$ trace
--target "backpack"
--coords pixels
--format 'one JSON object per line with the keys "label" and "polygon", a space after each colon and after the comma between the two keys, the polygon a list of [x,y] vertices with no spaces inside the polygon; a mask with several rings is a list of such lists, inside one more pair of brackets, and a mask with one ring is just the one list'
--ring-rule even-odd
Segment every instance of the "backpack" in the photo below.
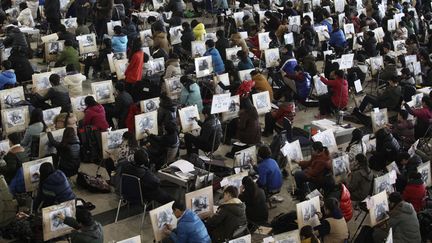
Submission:
{"label": "backpack", "polygon": [[432,209],[425,209],[417,214],[418,219],[420,226],[420,230],[421,236],[423,241],[426,242],[427,239],[431,237],[428,236],[431,234],[432,230]]}
{"label": "backpack", "polygon": [[78,134],[81,145],[80,151],[81,155],[81,161],[84,162],[95,162],[99,160],[100,156],[99,144],[96,133],[97,131],[90,126],[86,126],[85,128],[79,130]]}
{"label": "backpack", "polygon": [[285,232],[286,232],[297,229],[298,227],[297,222],[296,224],[297,215],[296,211],[292,211],[287,213],[282,213],[278,215],[274,218],[273,219],[270,224],[272,228],[272,234],[279,234]]}
{"label": "backpack", "polygon": [[98,193],[109,193],[111,192],[110,187],[108,184],[100,175],[92,176],[82,172],[78,172],[77,181],[76,181],[78,185],[86,189],[91,192]]}

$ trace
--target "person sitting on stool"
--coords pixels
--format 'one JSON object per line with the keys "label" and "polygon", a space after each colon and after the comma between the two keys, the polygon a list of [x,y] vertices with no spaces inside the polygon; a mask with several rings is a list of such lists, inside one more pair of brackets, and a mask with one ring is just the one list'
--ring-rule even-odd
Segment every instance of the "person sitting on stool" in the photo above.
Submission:
{"label": "person sitting on stool", "polygon": [[259,175],[259,179],[257,181],[258,186],[264,189],[267,195],[274,194],[279,192],[283,182],[282,179],[282,174],[280,169],[276,161],[271,158],[271,149],[266,145],[259,147],[258,151],[259,163],[258,161],[257,171]]}

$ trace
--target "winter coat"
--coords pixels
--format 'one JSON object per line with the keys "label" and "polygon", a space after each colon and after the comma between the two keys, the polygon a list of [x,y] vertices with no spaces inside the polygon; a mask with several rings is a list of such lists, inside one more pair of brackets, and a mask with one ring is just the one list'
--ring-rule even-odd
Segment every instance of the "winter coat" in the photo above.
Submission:
{"label": "winter coat", "polygon": [[64,112],[62,113],[61,113],[54,118],[54,124],[56,129],[59,129],[67,127],[71,127],[76,128],[77,126],[77,122],[78,122],[77,118],[73,113],[69,113],[69,116],[67,121],[65,125],[66,116],[67,118],[67,114],[68,113]]}
{"label": "winter coat", "polygon": [[4,89],[6,85],[15,85],[17,81],[16,76],[14,70],[6,70],[0,73],[0,90],[2,90]]}
{"label": "winter coat", "polygon": [[221,56],[219,52],[216,48],[209,48],[204,54],[204,56],[211,56],[212,58],[212,62],[213,68],[215,73],[220,74],[222,74],[225,70],[224,62],[223,61]]}
{"label": "winter coat", "polygon": [[128,174],[133,175],[139,178],[140,178],[143,197],[146,199],[150,198],[153,194],[158,192],[160,184],[160,179],[147,168],[143,166],[138,165],[133,162],[128,162],[122,166],[121,169],[121,174]]}
{"label": "winter coat", "polygon": [[409,181],[404,190],[402,196],[405,201],[412,204],[416,212],[420,212],[423,209],[426,196],[427,196],[426,189],[426,187],[422,179],[418,179],[420,180],[413,180]]}
{"label": "winter coat", "polygon": [[350,191],[352,201],[361,201],[363,200],[370,194],[373,183],[373,175],[370,169],[368,168],[359,168],[355,170],[352,170],[351,174],[348,178],[347,183],[348,190]]}
{"label": "winter coat", "polygon": [[297,93],[297,94],[302,100],[306,100],[308,97],[310,93],[311,87],[311,83],[312,79],[309,73],[305,72],[301,72],[301,73],[297,75],[293,74],[294,75],[287,74],[286,76],[289,78],[293,79],[295,82]]}
{"label": "winter coat", "polygon": [[314,182],[321,182],[324,178],[325,173],[331,169],[331,160],[328,151],[324,151],[317,154],[312,155],[311,159],[307,161],[300,161],[299,164],[308,179]]}
{"label": "winter coat", "polygon": [[167,123],[172,122],[176,123],[176,120],[177,106],[174,102],[170,101],[166,101],[162,99],[161,100],[158,110],[158,119],[157,117],[158,127],[161,128],[162,128],[163,124],[169,124]]}
{"label": "winter coat", "polygon": [[415,142],[414,135],[414,127],[413,121],[409,120],[403,120],[401,121],[397,121],[394,125],[391,131],[392,131],[393,134],[397,134],[397,135],[400,139],[400,143],[405,145],[408,147]]}
{"label": "winter coat", "polygon": [[80,141],[76,135],[68,144],[64,144],[55,140],[51,132],[48,132],[49,143],[56,148],[59,159],[58,168],[67,176],[65,177],[70,177],[76,175],[80,166],[81,159],[80,155]]}
{"label": "winter coat", "polygon": [[206,32],[205,27],[203,23],[199,23],[193,28],[193,32],[195,39],[195,40],[200,41],[204,40],[204,34],[206,34]]}
{"label": "winter coat", "polygon": [[[46,18],[57,19],[61,20],[60,5],[60,1],[58,0],[45,0],[44,7],[44,11]],[[36,17],[35,15],[34,17]]]}
{"label": "winter coat", "polygon": [[0,174],[4,175],[4,177],[7,183],[11,183],[10,182],[15,176],[18,170],[22,167],[22,163],[29,161],[29,159],[26,153],[24,148],[20,146],[12,146],[8,152],[2,159],[6,162],[6,166],[0,167]]}
{"label": "winter coat", "polygon": [[128,39],[126,35],[120,34],[122,35],[117,35],[113,36],[111,40],[112,42],[112,48],[114,53],[121,52],[126,52],[127,49]]}
{"label": "winter coat", "polygon": [[[389,213],[389,219],[387,222],[387,226],[392,228],[393,234],[393,243],[404,243],[408,242],[413,243],[421,243],[420,227],[416,212],[411,204],[407,202],[402,201],[392,209]],[[388,230],[376,228],[374,230],[373,239],[385,239],[386,236],[387,238]]]}
{"label": "winter coat", "polygon": [[22,193],[25,193],[26,191],[24,179],[23,169],[21,166],[17,171],[17,172],[9,184],[9,191],[14,195]]}
{"label": "winter coat", "polygon": [[14,221],[16,217],[17,209],[18,205],[16,200],[14,199],[12,194],[9,192],[8,185],[4,179],[3,175],[0,175],[0,227],[3,227]]}
{"label": "winter coat", "polygon": [[172,11],[174,13],[183,13],[184,9],[184,4],[182,0],[170,0],[165,8],[165,11]]}
{"label": "winter coat", "polygon": [[265,190],[271,192],[279,191],[281,188],[283,182],[282,177],[282,175],[279,167],[275,160],[271,158],[267,158],[258,163],[257,171],[259,175],[257,182],[258,185]]}
{"label": "winter coat", "polygon": [[42,133],[44,129],[44,124],[43,126],[42,122],[37,122],[39,123],[36,123],[29,125],[24,134],[24,136],[20,144],[24,147],[27,154],[28,155],[30,155],[32,144],[33,135],[34,136],[40,137],[40,133]]}
{"label": "winter coat", "polygon": [[35,24],[33,18],[30,8],[25,8],[27,9],[22,10],[17,18],[17,21],[22,25],[29,27],[34,27]]}
{"label": "winter coat", "polygon": [[383,93],[379,96],[377,101],[379,102],[380,106],[380,108],[387,108],[390,110],[395,110],[399,108],[401,99],[402,97],[402,90],[400,86],[388,86]]}
{"label": "winter coat", "polygon": [[109,124],[106,120],[105,110],[103,106],[99,104],[94,106],[86,108],[84,112],[83,126],[91,126],[101,131],[105,131],[109,128]]}
{"label": "winter coat", "polygon": [[237,66],[239,71],[251,69],[255,68],[254,67],[254,66],[251,59],[248,57],[244,60],[240,60]]}
{"label": "winter coat", "polygon": [[233,44],[241,47],[243,52],[246,52],[244,53],[249,54],[249,48],[246,42],[239,33],[233,33],[231,36],[231,40]]}
{"label": "winter coat", "polygon": [[186,209],[181,217],[177,220],[177,226],[172,232],[169,236],[173,242],[180,243],[210,243],[211,241],[210,237],[204,224],[200,218],[193,212],[189,209]]}
{"label": "winter coat", "polygon": [[177,76],[181,76],[182,74],[181,67],[180,69],[180,64],[178,59],[168,59],[166,62],[166,68],[165,72],[164,79],[168,79]]}
{"label": "winter coat", "polygon": [[50,100],[53,107],[62,107],[63,110],[69,110],[71,107],[71,102],[68,89],[63,85],[59,84],[61,85],[54,86],[48,89],[48,91],[45,96],[39,98],[43,101]]}
{"label": "winter coat", "polygon": [[74,199],[75,199],[75,195],[73,192],[68,180],[64,174],[61,170],[55,170],[52,174],[47,177],[44,181],[40,182],[39,187],[38,193],[34,203],[34,207],[36,210],[43,201],[43,207],[45,207],[57,204]]}
{"label": "winter coat", "polygon": [[259,73],[253,76],[252,75],[252,79],[255,83],[255,88],[258,92],[262,92],[269,91],[270,101],[273,101],[273,90],[268,81],[263,74],[262,74]]}
{"label": "winter coat", "polygon": [[249,196],[246,192],[242,192],[239,196],[239,199],[243,201],[245,203],[246,207],[246,214],[248,221],[249,221],[260,224],[268,221],[268,210],[266,196],[264,190],[258,187],[255,189],[257,189],[256,196],[250,195]]}
{"label": "winter coat", "polygon": [[197,105],[199,113],[203,108],[202,99],[199,85],[196,83],[190,84],[189,89],[189,90],[185,87],[182,84],[182,88],[180,96],[180,104],[187,106],[193,105]]}
{"label": "winter coat", "polygon": [[290,120],[292,124],[295,116],[295,104],[293,103],[282,103],[277,110],[272,112],[271,114],[274,120],[276,120],[276,123],[282,126],[283,126],[284,120],[286,118]]}
{"label": "winter coat", "polygon": [[14,69],[16,75],[16,79],[20,84],[20,82],[32,80],[32,76],[34,72],[33,68],[30,63],[28,59],[24,54],[20,53],[11,53],[11,57],[10,55],[8,59],[12,64],[12,68]]}
{"label": "winter coat", "polygon": [[125,72],[125,79],[127,83],[135,84],[136,83],[142,79],[142,75],[144,62],[144,53],[142,50],[135,52],[132,56],[131,60],[130,60]]}
{"label": "winter coat", "polygon": [[350,194],[350,192],[344,184],[341,184],[341,191],[340,204],[340,208],[344,217],[347,222],[352,218],[353,214],[353,209]]}
{"label": "winter coat", "polygon": [[114,0],[97,0],[96,3],[96,17],[97,19],[101,19],[110,20],[112,17],[113,1]]}
{"label": "winter coat", "polygon": [[85,76],[80,73],[76,73],[76,74],[67,75],[64,77],[63,84],[68,88],[70,96],[73,97],[80,96],[82,93],[82,82],[86,80],[86,76]]}
{"label": "winter coat", "polygon": [[75,70],[79,70],[81,69],[79,59],[79,54],[77,50],[70,46],[65,46],[63,50],[58,57],[57,62],[58,63],[63,65],[66,66],[69,64],[73,64],[75,68]]}
{"label": "winter coat", "polygon": [[341,109],[346,107],[348,103],[349,94],[348,93],[348,83],[346,79],[343,79],[329,80],[323,77],[321,77],[321,81],[325,84],[331,87],[333,92],[331,99],[332,102],[334,106]]}
{"label": "winter coat", "polygon": [[[207,150],[211,150],[213,146],[213,148],[217,149],[219,147],[222,136],[222,127],[220,122],[218,118],[213,115],[211,115],[203,122],[198,121],[198,123],[201,128],[200,134],[197,138],[197,140],[201,142],[201,145],[203,149]],[[214,145],[213,143],[214,140]]]}
{"label": "winter coat", "polygon": [[377,54],[377,41],[375,37],[370,37],[366,39],[365,39],[362,41],[359,40],[359,42],[363,47],[365,51],[369,57],[375,57]]}
{"label": "winter coat", "polygon": [[159,33],[155,33],[153,37],[153,46],[155,49],[159,49],[159,48],[163,49],[166,53],[169,53],[170,51],[170,46],[169,42],[167,38],[167,33],[163,32],[157,32]]}
{"label": "winter coat", "polygon": [[295,58],[291,58],[287,60],[286,61],[282,66],[282,71],[286,73],[284,74],[288,74],[290,75],[294,74],[294,70],[295,68],[298,64],[297,60]]}
{"label": "winter coat", "polygon": [[261,138],[261,128],[259,122],[259,118],[255,107],[253,110],[248,111],[241,109],[239,112],[239,117],[237,125],[237,131],[236,136],[240,141],[240,142],[248,144],[256,144],[260,142]]}
{"label": "winter coat", "polygon": [[229,48],[230,48],[230,43],[228,39],[224,37],[220,38],[219,37],[215,44],[215,48],[218,50],[221,57],[223,61],[226,61],[226,49]]}
{"label": "winter coat", "polygon": [[114,112],[115,116],[119,119],[118,123],[118,127],[120,128],[124,128],[125,126],[125,121],[127,117],[129,109],[129,108],[133,103],[133,99],[131,95],[127,92],[123,91],[118,94],[118,95],[115,100],[114,108]]}
{"label": "winter coat", "polygon": [[206,222],[207,229],[208,229],[211,236],[213,242],[221,242],[231,238],[235,230],[239,227],[247,224],[247,220],[245,212],[245,205],[237,198],[233,198],[219,206],[217,212],[210,218]]}
{"label": "winter coat", "polygon": [[345,47],[347,43],[346,40],[344,32],[340,29],[339,30],[331,32],[330,37],[329,44],[334,47],[343,48]]}
{"label": "winter coat", "polygon": [[4,39],[3,43],[6,48],[10,47],[14,47],[19,48],[23,50],[27,50],[28,46],[27,40],[25,35],[18,29],[20,28],[15,28],[11,30],[6,34],[6,39]]}
{"label": "winter coat", "polygon": [[182,32],[181,41],[182,41],[181,44],[182,48],[189,52],[191,52],[191,42],[196,40],[193,32],[191,31],[193,30],[187,29],[189,30],[185,30]]}
{"label": "winter coat", "polygon": [[80,229],[76,231],[73,231],[70,235],[71,239],[71,243],[103,243],[104,241],[103,233],[103,229],[102,225],[98,222],[94,220],[90,226],[85,226],[81,227],[75,219],[70,217],[66,217],[63,223],[75,229]]}

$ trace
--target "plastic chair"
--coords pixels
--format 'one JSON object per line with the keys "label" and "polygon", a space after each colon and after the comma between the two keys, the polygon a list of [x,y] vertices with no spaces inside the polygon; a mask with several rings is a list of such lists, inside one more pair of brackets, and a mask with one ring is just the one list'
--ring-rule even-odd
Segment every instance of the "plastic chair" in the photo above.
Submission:
{"label": "plastic chair", "polygon": [[134,204],[139,203],[143,208],[143,214],[141,222],[140,229],[141,229],[144,222],[146,213],[147,207],[150,203],[155,203],[152,201],[146,200],[143,198],[140,178],[133,175],[127,174],[122,174],[120,182],[120,197],[118,205],[116,214],[115,223],[117,222],[120,209],[122,201],[124,201],[128,204]]}

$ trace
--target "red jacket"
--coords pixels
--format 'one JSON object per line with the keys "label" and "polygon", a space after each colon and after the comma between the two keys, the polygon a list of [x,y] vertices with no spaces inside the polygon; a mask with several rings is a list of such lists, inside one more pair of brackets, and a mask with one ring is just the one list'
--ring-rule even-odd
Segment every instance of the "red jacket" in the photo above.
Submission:
{"label": "red jacket", "polygon": [[106,117],[104,108],[102,105],[98,104],[98,105],[90,107],[87,108],[84,113],[85,113],[83,121],[83,125],[86,126],[90,125],[91,126],[101,131],[106,131],[109,127],[109,125],[107,121],[106,122]]}
{"label": "red jacket", "polygon": [[353,215],[352,203],[350,197],[350,193],[349,191],[344,184],[341,184],[341,190],[340,207],[344,217],[347,223],[352,217]]}
{"label": "red jacket", "polygon": [[421,183],[408,183],[405,188],[402,196],[405,201],[411,203],[417,212],[421,211],[423,208],[424,204],[424,200],[426,196],[426,190],[425,185],[422,180]]}
{"label": "red jacket", "polygon": [[326,172],[326,171],[331,169],[331,159],[330,159],[328,151],[324,151],[312,156],[310,161],[300,161],[299,163],[300,167],[304,170],[306,177],[310,180],[318,183],[323,182],[324,176]]}
{"label": "red jacket", "polygon": [[127,83],[131,83],[134,84],[142,79],[142,73],[144,61],[144,52],[142,50],[135,52],[132,56],[132,57],[130,61],[125,72],[125,79]]}
{"label": "red jacket", "polygon": [[329,80],[323,77],[321,77],[321,81],[325,84],[331,87],[332,91],[332,95],[331,100],[334,106],[341,109],[346,107],[348,103],[348,97],[349,99],[348,90],[348,84],[347,80],[343,79]]}
{"label": "red jacket", "polygon": [[274,118],[279,125],[283,125],[283,121],[286,116],[292,123],[295,116],[295,110],[294,103],[287,103],[289,104],[284,103],[283,104],[279,106],[279,108],[271,113],[273,118]]}

